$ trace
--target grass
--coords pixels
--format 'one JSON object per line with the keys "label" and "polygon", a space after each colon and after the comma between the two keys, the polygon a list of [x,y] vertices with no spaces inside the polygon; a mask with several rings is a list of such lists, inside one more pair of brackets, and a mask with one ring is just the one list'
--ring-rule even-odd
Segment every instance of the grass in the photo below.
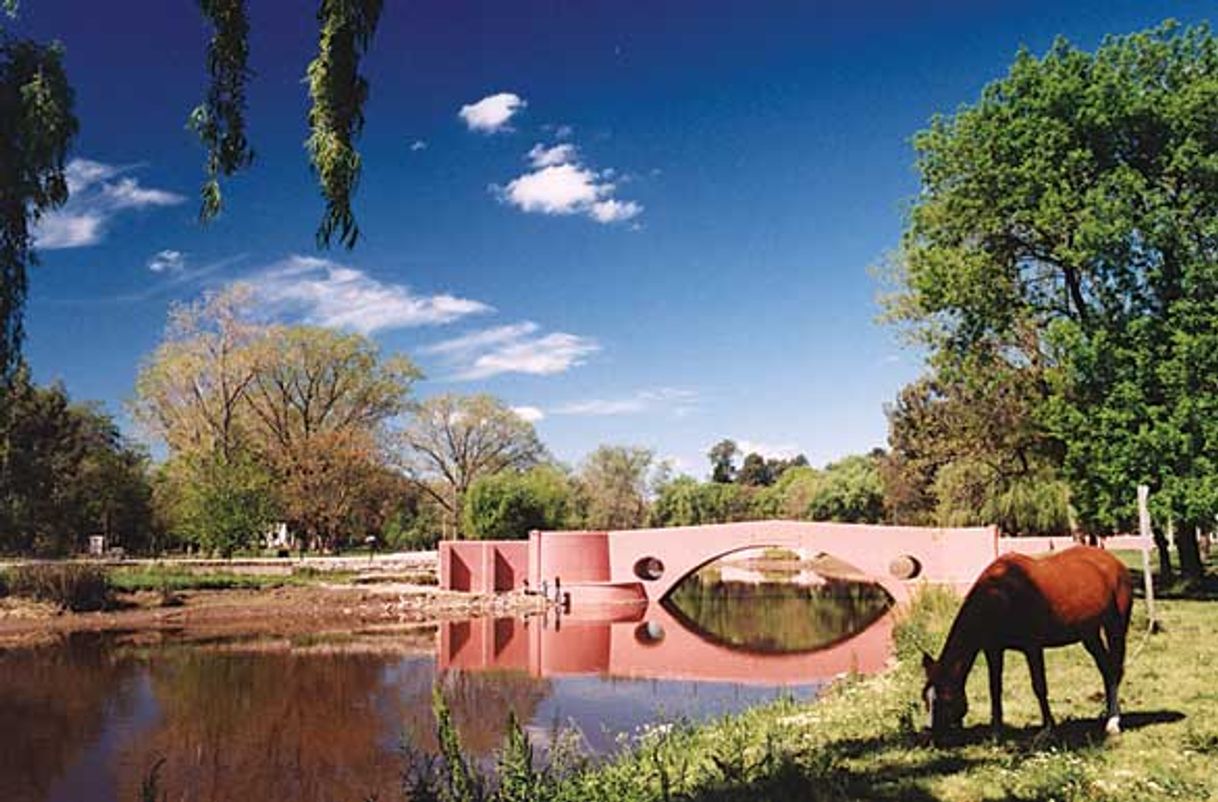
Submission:
{"label": "grass", "polygon": [[[960,600],[942,591],[921,597],[897,629],[898,664],[890,671],[877,677],[844,679],[815,704],[782,702],[696,728],[679,724],[651,728],[620,756],[601,766],[577,768],[561,779],[535,771],[526,799],[545,800],[733,802],[737,800],[901,800],[905,802],[954,802],[1055,800],[1059,802],[1128,802],[1170,799],[1198,801],[1218,798],[1218,692],[1209,669],[1218,663],[1218,605],[1203,600],[1165,600],[1159,608],[1167,630],[1143,641],[1146,621],[1140,603],[1135,613],[1126,680],[1122,688],[1124,734],[1107,740],[1102,733],[1102,682],[1090,658],[1080,645],[1047,652],[1049,696],[1059,725],[1052,737],[1038,740],[1039,714],[1021,658],[1008,655],[1005,695],[1008,728],[1001,741],[990,738],[985,658],[980,658],[967,686],[972,708],[960,743],[950,748],[932,748],[922,736],[920,650],[937,651]],[[476,796],[440,796],[451,799],[507,800],[486,780]]]}
{"label": "grass", "polygon": [[[1173,559],[1173,565],[1177,572],[1171,583],[1163,583],[1160,578],[1158,555],[1153,550],[1150,555],[1151,573],[1155,583],[1155,599],[1204,599],[1218,601],[1218,548],[1214,548],[1208,558],[1203,557],[1206,573],[1199,583],[1186,581],[1179,576],[1179,563]],[[1144,596],[1143,583],[1142,557],[1140,551],[1119,550],[1112,552],[1128,566],[1134,579],[1135,595],[1140,598]],[[1173,549],[1172,553],[1174,559],[1175,554]]]}
{"label": "grass", "polygon": [[146,591],[175,592],[191,590],[260,590],[291,586],[301,586],[322,583],[341,583],[351,581],[356,574],[349,572],[322,572],[307,568],[294,568],[291,574],[249,574],[226,571],[194,571],[180,567],[139,567],[109,569],[110,584],[116,591],[127,592]]}
{"label": "grass", "polygon": [[99,567],[85,563],[46,563],[15,566],[4,572],[0,579],[0,596],[9,595],[55,604],[62,610],[78,612],[100,610],[109,606],[112,599],[107,573]]}

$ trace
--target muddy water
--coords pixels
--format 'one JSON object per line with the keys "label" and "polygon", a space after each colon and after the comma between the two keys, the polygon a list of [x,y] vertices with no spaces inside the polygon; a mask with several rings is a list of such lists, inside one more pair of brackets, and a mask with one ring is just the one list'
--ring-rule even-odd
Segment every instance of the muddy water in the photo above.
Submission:
{"label": "muddy water", "polygon": [[199,642],[185,633],[155,639],[124,633],[81,633],[45,648],[0,652],[0,800],[137,800],[141,782],[159,762],[161,786],[174,800],[352,800],[398,798],[404,741],[429,751],[436,747],[429,701],[434,682],[441,682],[463,741],[475,753],[487,755],[500,744],[509,709],[515,712],[542,746],[560,729],[574,734],[588,752],[605,753],[641,725],[678,717],[697,719],[742,709],[787,694],[809,699],[842,667],[870,666],[887,650],[886,596],[858,585],[776,590],[770,583],[730,582],[705,577],[675,593],[669,603],[611,623],[554,616],[447,623],[412,639],[394,636],[344,638],[338,641],[241,639]]}

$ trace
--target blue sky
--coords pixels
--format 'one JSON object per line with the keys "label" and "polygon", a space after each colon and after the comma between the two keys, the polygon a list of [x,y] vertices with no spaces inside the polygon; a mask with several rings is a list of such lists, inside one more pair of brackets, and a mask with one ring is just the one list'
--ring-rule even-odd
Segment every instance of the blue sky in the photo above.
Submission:
{"label": "blue sky", "polygon": [[226,184],[226,213],[206,228],[195,221],[203,155],[183,121],[204,90],[202,21],[190,0],[97,3],[40,0],[25,4],[18,30],[64,42],[82,124],[73,166],[74,200],[41,231],[41,264],[32,275],[25,350],[39,380],[61,379],[77,399],[96,399],[121,417],[141,359],[156,346],[169,304],[237,280],[253,282],[269,314],[359,330],[418,361],[428,376],[418,393],[489,391],[530,412],[555,455],[573,462],[601,442],[641,444],[701,475],[708,445],[726,436],[773,453],[804,451],[815,464],[885,442],[884,404],[920,370],[919,359],[877,322],[876,283],[867,270],[899,241],[903,208],[918,189],[909,140],[936,112],[951,112],[1004,72],[1020,44],[1042,53],[1059,33],[1090,49],[1104,36],[1156,25],[1166,17],[1200,22],[1211,5],[1144,2],[538,2],[388,2],[366,69],[373,87],[361,146],[365,169],[355,208],[365,236],[355,250],[316,251],[312,237],[322,206],[302,148],[307,104],[300,78],[316,41],[310,2],[253,1],[250,135],[258,157],[253,169]]}

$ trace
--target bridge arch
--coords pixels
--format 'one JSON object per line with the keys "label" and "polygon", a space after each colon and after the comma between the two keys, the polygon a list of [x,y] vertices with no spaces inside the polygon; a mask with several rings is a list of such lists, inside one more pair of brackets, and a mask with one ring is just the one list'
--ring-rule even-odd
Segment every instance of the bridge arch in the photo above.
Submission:
{"label": "bridge arch", "polygon": [[[657,602],[667,596],[680,581],[699,568],[723,556],[748,549],[774,547],[831,555],[858,569],[860,576],[881,585],[898,603],[906,601],[911,585],[925,581],[967,587],[996,554],[996,530],[991,527],[957,528],[950,529],[775,520],[695,526],[594,532],[534,532],[529,545],[537,569],[531,576],[534,586],[553,586],[558,579],[577,602],[582,583],[589,585],[589,593],[596,595],[606,587],[631,590],[640,601]],[[594,558],[587,554],[567,568],[565,555],[575,556],[570,548],[577,543],[598,553]],[[599,569],[592,575],[578,567],[594,559]],[[892,569],[897,561],[905,567],[904,576],[894,575]],[[550,559],[562,553],[565,559]]]}
{"label": "bridge arch", "polygon": [[[734,546],[722,552],[708,556],[701,562],[686,570],[687,566],[683,564],[680,569],[685,571],[678,577],[675,572],[664,570],[650,577],[636,573],[637,578],[641,580],[649,600],[655,602],[664,602],[679,585],[702,569],[734,554],[761,549],[780,548],[794,550],[789,543],[765,543]],[[832,578],[839,578],[851,581],[868,582],[878,585],[884,589],[894,601],[904,599],[907,594],[904,587],[891,576],[872,575],[832,553],[825,551],[817,551],[818,554],[828,556],[839,560],[852,570],[851,574]],[[662,559],[648,556],[639,559],[635,565],[652,561],[662,564]],[[802,551],[808,551],[807,547],[795,547]]]}

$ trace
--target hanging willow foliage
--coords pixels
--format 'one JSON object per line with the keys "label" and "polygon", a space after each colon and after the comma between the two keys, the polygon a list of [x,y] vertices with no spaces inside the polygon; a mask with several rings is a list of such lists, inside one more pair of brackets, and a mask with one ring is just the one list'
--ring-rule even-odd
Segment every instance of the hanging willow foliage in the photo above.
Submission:
{"label": "hanging willow foliage", "polygon": [[20,361],[28,267],[35,263],[32,228],[44,212],[62,205],[68,198],[69,190],[65,174],[65,158],[79,125],[72,111],[73,94],[62,65],[63,51],[58,44],[44,45],[32,41],[7,38],[0,34],[0,113],[0,394],[7,385]]}
{"label": "hanging willow foliage", "polygon": [[307,77],[312,104],[308,117],[311,132],[306,144],[312,165],[319,178],[327,208],[316,234],[319,246],[328,248],[334,235],[348,248],[353,247],[360,235],[351,207],[351,199],[359,178],[361,159],[353,144],[364,124],[363,107],[368,95],[368,82],[358,73],[359,62],[375,31],[382,10],[383,0],[321,0],[318,18],[321,27],[318,56],[307,67]]}
{"label": "hanging willow foliage", "polygon": [[200,219],[205,222],[215,217],[221,209],[222,198],[219,180],[223,176],[229,176],[250,164],[254,157],[245,133],[246,84],[251,74],[248,64],[249,49],[248,40],[249,27],[245,0],[199,0],[201,10],[215,29],[207,48],[207,67],[211,82],[205,101],[192,111],[187,126],[196,132],[207,150],[206,177],[201,193]]}

